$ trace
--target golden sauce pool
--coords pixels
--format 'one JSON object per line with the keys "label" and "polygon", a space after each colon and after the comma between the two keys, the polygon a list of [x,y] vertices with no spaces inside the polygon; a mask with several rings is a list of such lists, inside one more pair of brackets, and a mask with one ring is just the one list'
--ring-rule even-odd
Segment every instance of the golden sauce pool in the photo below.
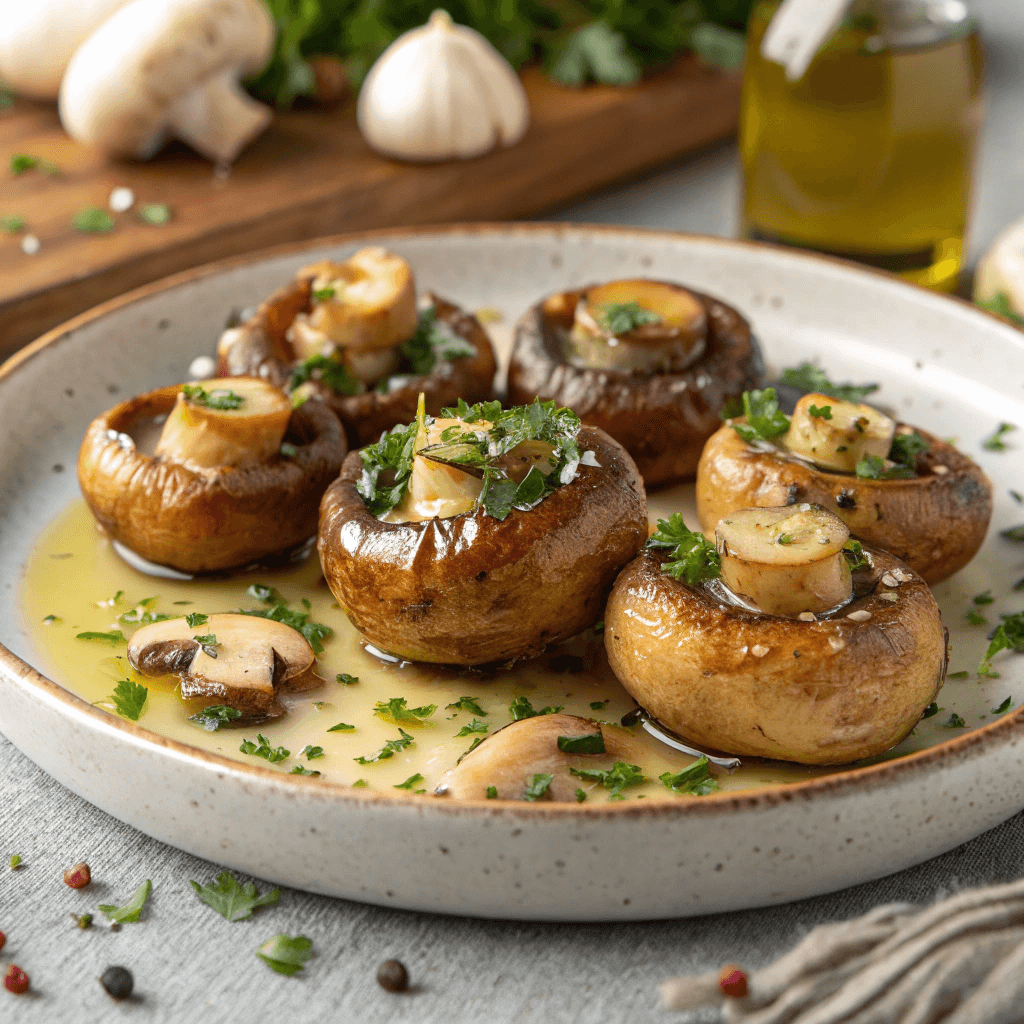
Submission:
{"label": "golden sauce pool", "polygon": [[[118,681],[127,677],[148,687],[150,696],[138,724],[163,736],[246,763],[268,767],[268,761],[239,751],[243,740],[265,735],[271,747],[284,747],[290,755],[269,767],[286,774],[298,766],[320,773],[325,780],[393,793],[406,783],[410,792],[429,792],[482,733],[465,731],[476,718],[492,733],[512,720],[508,707],[516,697],[526,696],[535,709],[561,706],[568,713],[615,724],[636,705],[607,667],[602,636],[590,631],[534,660],[493,674],[422,664],[390,664],[369,653],[328,590],[315,555],[288,569],[237,574],[220,579],[180,581],[148,576],[126,565],[98,529],[86,505],[80,499],[44,529],[32,552],[25,573],[21,605],[41,671],[83,699],[115,714],[110,697]],[[120,620],[151,598],[144,610],[170,615],[203,614],[268,607],[247,591],[255,583],[273,587],[290,606],[333,629],[318,662],[325,683],[319,690],[283,698],[289,713],[262,726],[226,727],[211,733],[188,719],[212,701],[182,701],[175,677],[142,677],[129,668],[123,644],[77,639],[77,633],[119,630],[128,638],[137,626]],[[658,779],[663,772],[677,773],[693,762],[634,727],[635,760],[649,781],[623,791],[626,799],[700,799],[671,793]],[[733,775],[714,770],[723,791],[805,780],[834,771],[748,759]],[[665,489],[650,496],[652,522],[677,510],[692,511],[692,485]],[[375,704],[405,697],[408,709],[436,705],[437,710],[421,723],[385,719],[374,713]],[[362,766],[355,758],[371,758],[399,734],[400,725],[415,741],[389,758]],[[608,791],[581,778],[588,801],[607,801]],[[449,707],[470,696],[486,714]],[[595,767],[610,767],[612,760],[595,755]],[[303,750],[322,747],[323,755],[310,759]],[[329,732],[341,722],[354,729]],[[339,676],[356,677],[358,682],[337,682]]]}

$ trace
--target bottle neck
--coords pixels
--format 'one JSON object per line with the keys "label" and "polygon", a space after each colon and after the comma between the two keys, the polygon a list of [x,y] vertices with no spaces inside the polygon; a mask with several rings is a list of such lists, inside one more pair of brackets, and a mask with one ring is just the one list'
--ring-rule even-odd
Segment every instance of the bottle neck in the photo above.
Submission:
{"label": "bottle neck", "polygon": [[873,51],[931,46],[965,35],[974,30],[975,23],[966,3],[961,0],[854,0],[849,11],[846,23],[870,33],[864,43],[866,50]]}

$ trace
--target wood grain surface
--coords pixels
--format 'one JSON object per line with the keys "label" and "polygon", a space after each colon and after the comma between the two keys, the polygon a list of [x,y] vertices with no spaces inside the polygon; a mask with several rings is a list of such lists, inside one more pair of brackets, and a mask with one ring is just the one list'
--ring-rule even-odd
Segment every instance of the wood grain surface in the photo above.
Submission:
{"label": "wood grain surface", "polygon": [[[188,267],[281,243],[345,231],[413,224],[521,218],[732,134],[738,118],[740,76],[717,73],[688,58],[634,87],[561,88],[533,69],[523,75],[534,119],[523,142],[472,161],[414,165],[383,159],[369,150],[357,130],[352,102],[340,109],[295,111],[278,115],[266,134],[245,151],[228,174],[217,174],[209,163],[176,144],[145,165],[109,161],[63,135],[54,107],[19,101],[0,115],[0,217],[21,216],[42,245],[37,255],[25,255],[19,235],[0,234],[0,356],[5,356],[49,328],[103,300]],[[71,225],[74,214],[88,207],[106,207],[111,191],[120,184],[133,188],[139,203],[167,203],[174,209],[171,223],[158,228],[142,222],[135,211],[116,215],[116,230],[104,235],[78,233]],[[13,154],[32,154],[59,166],[59,176],[34,170],[14,176],[7,167]]]}

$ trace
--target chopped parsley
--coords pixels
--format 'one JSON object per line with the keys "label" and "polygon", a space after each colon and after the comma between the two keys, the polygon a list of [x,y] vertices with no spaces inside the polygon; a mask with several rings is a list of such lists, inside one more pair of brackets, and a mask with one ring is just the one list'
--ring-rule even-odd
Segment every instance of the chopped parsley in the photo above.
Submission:
{"label": "chopped parsley", "polygon": [[710,772],[710,764],[708,758],[702,755],[698,760],[675,775],[668,772],[663,773],[659,778],[664,785],[673,792],[699,796],[707,795],[718,789],[718,782]]}
{"label": "chopped parsley", "polygon": [[204,653],[210,658],[215,659],[218,657],[217,650],[219,643],[215,634],[194,635],[192,639],[199,643]]}
{"label": "chopped parsley", "polygon": [[275,588],[268,585],[258,583],[254,583],[247,588],[247,594],[252,597],[265,603],[272,604],[278,601],[279,597],[278,593]]}
{"label": "chopped parsley", "polygon": [[981,661],[978,671],[978,675],[993,677],[990,661],[995,654],[1004,649],[1011,649],[1018,653],[1024,652],[1024,611],[1015,614],[1003,617],[1003,621],[995,630],[991,636],[989,646]]}
{"label": "chopped parsley", "polygon": [[549,794],[550,787],[553,781],[553,775],[545,773],[536,773],[527,784],[524,792],[524,796],[527,801],[535,802]]}
{"label": "chopped parsley", "polygon": [[291,937],[285,934],[279,934],[263,944],[257,952],[257,956],[276,972],[284,975],[291,976],[303,970],[305,963],[312,957],[312,941],[304,936]]}
{"label": "chopped parsley", "polygon": [[868,395],[880,389],[878,384],[853,385],[835,385],[822,370],[809,362],[803,362],[797,367],[784,369],[779,377],[781,383],[806,393],[819,393],[843,401],[860,402]]}
{"label": "chopped parsley", "polygon": [[599,701],[591,702],[589,706],[591,710],[599,711],[604,709],[610,701],[605,700],[603,701]]}
{"label": "chopped parsley", "polygon": [[72,217],[72,225],[75,230],[81,233],[92,234],[106,234],[112,232],[116,226],[114,220],[106,210],[94,207],[81,210]]}
{"label": "chopped parsley", "polygon": [[207,623],[209,619],[207,615],[196,612],[185,616],[186,623],[191,630]]}
{"label": "chopped parsley", "polygon": [[335,297],[336,293],[336,288],[332,287],[325,287],[320,289],[313,289],[311,293],[312,294],[312,298],[319,302],[327,301]]}
{"label": "chopped parsley", "polygon": [[915,469],[918,456],[930,451],[930,443],[917,431],[912,431],[908,433],[898,433],[894,435],[889,455],[889,459],[898,466],[911,471],[916,475]]}
{"label": "chopped parsley", "polygon": [[668,560],[662,564],[662,571],[694,587],[707,580],[718,578],[721,573],[721,561],[714,544],[707,540],[702,533],[687,528],[680,513],[672,513],[669,520],[659,519],[657,529],[648,540],[646,546],[647,550],[662,549],[670,552]]}
{"label": "chopped parsley", "polygon": [[1016,543],[1024,542],[1024,523],[1017,526],[1000,531],[1000,536],[1006,539]]}
{"label": "chopped parsley", "polygon": [[6,233],[13,234],[20,232],[26,227],[26,223],[25,218],[15,215],[0,217],[0,229]]}
{"label": "chopped parsley", "polygon": [[396,784],[393,788],[408,790],[412,790],[425,779],[421,774],[417,773],[407,778],[402,784]]}
{"label": "chopped parsley", "polygon": [[832,420],[832,411],[831,406],[826,405],[820,408],[814,404],[810,404],[808,410],[810,417],[820,418],[826,420]]}
{"label": "chopped parsley", "polygon": [[138,217],[144,222],[152,226],[163,226],[170,222],[172,212],[171,208],[168,204],[160,203],[148,203],[140,206],[137,211]]}
{"label": "chopped parsley", "polygon": [[965,720],[955,712],[950,714],[948,720],[943,725],[947,728],[962,728],[966,726]]}
{"label": "chopped parsley", "polygon": [[628,333],[639,327],[661,323],[663,318],[655,312],[640,306],[636,301],[621,303],[611,303],[600,306],[597,311],[596,318],[601,325],[611,334],[616,336]]}
{"label": "chopped parsley", "polygon": [[1012,698],[1008,696],[998,707],[990,709],[992,714],[1001,715],[1009,711],[1012,706]]}
{"label": "chopped parsley", "polygon": [[1019,315],[1013,307],[1007,294],[1003,292],[998,292],[989,299],[985,300],[976,300],[976,305],[1009,321],[1016,326],[1024,328],[1024,318]]}
{"label": "chopped parsley", "polygon": [[947,679],[952,680],[961,680],[965,679],[969,677],[969,673],[966,671],[957,671],[947,675]]}
{"label": "chopped parsley", "polygon": [[783,533],[777,538],[777,543],[784,546],[792,544],[794,540],[793,536],[787,533]]}
{"label": "chopped parsley", "polygon": [[113,703],[118,714],[132,721],[138,721],[145,707],[149,692],[147,687],[127,679],[118,682],[109,700]]}
{"label": "chopped parsley", "polygon": [[13,854],[9,859],[9,868],[12,870],[16,870],[22,865],[23,859],[21,855],[17,854]]}
{"label": "chopped parsley", "polygon": [[112,646],[116,646],[126,644],[127,640],[120,630],[112,630],[108,632],[102,632],[88,631],[76,634],[76,639],[88,641],[99,641],[104,642]]}
{"label": "chopped parsley", "polygon": [[51,614],[46,616],[42,619],[42,623],[48,625],[53,625],[60,624],[63,620],[59,617],[55,615]]}
{"label": "chopped parsley", "polygon": [[468,711],[478,716],[486,717],[488,713],[480,706],[476,698],[469,696],[463,696],[457,701],[446,706],[446,710],[451,709]]}
{"label": "chopped parsley", "polygon": [[577,788],[575,791],[576,800],[580,803],[584,802],[586,800],[587,796],[586,792],[581,788]]}
{"label": "chopped parsley", "polygon": [[351,783],[352,787],[366,787],[369,785],[365,779],[359,779]]}
{"label": "chopped parsley", "polygon": [[288,390],[293,392],[303,384],[312,379],[321,382],[336,394],[351,396],[359,394],[362,390],[362,383],[354,377],[345,365],[338,360],[322,354],[318,354],[309,357],[294,367],[287,386]]}
{"label": "chopped parsley", "polygon": [[542,715],[558,713],[563,710],[562,706],[555,707],[547,706],[539,710],[535,709],[529,699],[525,696],[520,696],[513,699],[509,707],[509,712],[513,722]]}
{"label": "chopped parsley", "polygon": [[352,685],[359,682],[359,678],[346,673],[340,673],[336,675],[336,682],[345,685]]}
{"label": "chopped parsley", "polygon": [[321,776],[321,772],[316,770],[312,770],[300,765],[296,765],[291,770],[290,774],[295,775],[317,777]]}
{"label": "chopped parsley", "polygon": [[324,757],[325,755],[324,749],[320,746],[307,745],[300,753],[300,756],[305,756],[309,760],[318,759]]}
{"label": "chopped parsley", "polygon": [[239,749],[242,753],[263,758],[271,763],[276,763],[284,760],[290,756],[290,751],[282,746],[271,747],[267,738],[261,734],[257,734],[257,743],[247,739],[243,740]]}
{"label": "chopped parsley", "polygon": [[865,479],[879,479],[883,480],[900,479],[911,479],[917,476],[914,470],[904,465],[895,464],[890,467],[886,467],[886,460],[879,456],[867,455],[856,463],[855,472],[858,477]]}
{"label": "chopped parsley", "polygon": [[282,442],[279,449],[281,455],[286,458],[292,458],[298,453],[298,448],[294,445],[288,442]]}
{"label": "chopped parsley", "polygon": [[1018,428],[1013,424],[1005,422],[1001,422],[998,426],[995,432],[983,441],[982,446],[985,450],[999,452],[1003,452],[1007,450],[1007,446],[1003,440],[1003,436],[1014,431]]}
{"label": "chopped parsley", "polygon": [[[167,620],[173,617],[169,615],[152,611],[151,607],[159,599],[156,597],[150,597],[141,600],[130,610],[120,615],[117,620],[123,624],[134,625],[144,625]],[[112,600],[117,604],[122,592],[118,592]]]}
{"label": "chopped parsley", "polygon": [[241,614],[265,618],[280,622],[298,631],[307,639],[316,655],[323,654],[323,641],[333,636],[333,629],[327,625],[311,621],[309,613],[290,610],[284,602],[275,604],[271,609],[260,609],[240,610]]}
{"label": "chopped parsley", "polygon": [[383,433],[379,441],[361,449],[362,474],[357,484],[357,490],[367,504],[369,511],[378,518],[386,514],[400,502],[406,491],[412,467],[417,434],[417,423],[406,425],[397,425],[388,433]]}
{"label": "chopped parsley", "polygon": [[362,765],[368,765],[392,758],[395,753],[405,749],[414,742],[414,737],[399,728],[400,738],[387,741],[382,749],[368,758],[364,757],[353,758],[356,762]]}
{"label": "chopped parsley", "polygon": [[936,702],[932,702],[925,710],[922,715],[922,720],[930,718],[938,714],[940,710]]}
{"label": "chopped parsley", "polygon": [[354,731],[356,727],[346,723],[340,722],[327,730],[328,733],[347,731]]}
{"label": "chopped parsley", "polygon": [[404,722],[416,725],[422,724],[422,720],[430,717],[437,711],[437,705],[427,705],[416,708],[407,708],[407,698],[393,698],[386,702],[377,702],[374,707],[374,714],[381,718],[395,722]]}
{"label": "chopped parsley", "polygon": [[986,591],[973,597],[973,604],[980,606],[993,604],[995,599],[991,595],[991,590],[986,590]]}
{"label": "chopped parsley", "polygon": [[426,375],[432,372],[438,362],[448,362],[477,355],[475,346],[457,333],[444,320],[438,320],[435,306],[420,312],[417,328],[412,337],[401,344],[400,348],[415,375]]}
{"label": "chopped parsley", "polygon": [[489,728],[488,724],[483,722],[475,718],[468,724],[463,726],[460,731],[456,734],[456,738],[460,738],[475,733],[487,734]]}
{"label": "chopped parsley", "polygon": [[982,614],[972,609],[967,613],[966,617],[968,624],[975,626],[982,625],[986,625],[988,621]]}
{"label": "chopped parsley", "polygon": [[756,441],[771,442],[787,432],[790,426],[790,419],[780,411],[775,389],[768,388],[762,391],[757,390],[745,391],[742,396],[742,405],[746,423],[733,423],[732,427],[741,438],[747,442]]}
{"label": "chopped parsley", "polygon": [[9,167],[12,174],[17,176],[32,170],[38,170],[50,176],[56,176],[60,174],[60,169],[58,165],[34,155],[22,154],[16,154],[11,156]]}
{"label": "chopped parsley", "polygon": [[605,753],[605,745],[602,732],[598,729],[595,733],[571,737],[561,736],[557,737],[557,745],[559,750],[565,753],[576,754],[600,754]]}
{"label": "chopped parsley", "polygon": [[211,885],[202,886],[195,881],[189,881],[199,899],[229,921],[233,922],[250,918],[254,911],[277,903],[280,896],[280,888],[275,888],[262,895],[258,895],[255,884],[251,882],[241,884],[229,871],[223,871]]}
{"label": "chopped parsley", "polygon": [[242,712],[227,705],[211,705],[196,714],[190,716],[189,720],[195,722],[207,731],[212,732],[217,731],[223,726],[242,717]]}
{"label": "chopped parsley", "polygon": [[182,388],[182,394],[187,402],[217,411],[227,411],[240,409],[244,402],[244,398],[229,389],[216,389],[209,391],[197,384],[185,384]]}
{"label": "chopped parsley", "polygon": [[138,922],[142,911],[152,891],[152,882],[147,879],[136,891],[129,903],[121,908],[115,905],[99,905],[98,909],[104,914],[109,921],[120,924]]}
{"label": "chopped parsley", "polygon": [[622,793],[623,789],[640,784],[646,781],[639,766],[629,764],[625,762],[618,761],[609,769],[582,769],[571,767],[569,772],[575,776],[596,782],[610,791],[612,799],[623,799]]}
{"label": "chopped parsley", "polygon": [[493,785],[487,787],[486,792],[486,799],[493,799],[497,798],[498,794],[497,788]]}

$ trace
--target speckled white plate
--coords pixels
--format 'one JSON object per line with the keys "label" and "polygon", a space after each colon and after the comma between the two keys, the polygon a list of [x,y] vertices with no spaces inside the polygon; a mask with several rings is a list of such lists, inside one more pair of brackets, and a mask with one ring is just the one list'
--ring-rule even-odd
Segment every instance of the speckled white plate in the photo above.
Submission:
{"label": "speckled white plate", "polygon": [[[508,319],[492,332],[506,355],[511,321],[542,294],[586,282],[635,274],[677,279],[735,304],[752,320],[772,367],[818,358],[835,378],[884,382],[877,399],[940,436],[950,435],[986,468],[997,486],[994,528],[979,558],[936,592],[954,636],[953,670],[976,667],[985,632],[963,624],[971,595],[992,589],[992,612],[1020,610],[1024,597],[1013,594],[1024,551],[999,538],[997,530],[1024,520],[1008,489],[1024,489],[1024,443],[1011,434],[1006,454],[983,452],[979,443],[1001,420],[1024,424],[1024,338],[1000,321],[972,307],[842,263],[763,246],[629,229],[541,225],[488,225],[380,233],[326,240],[201,268],[111,302],[48,334],[0,368],[0,577],[7,604],[0,634],[0,730],[53,777],[107,811],[162,841],[273,881],[323,893],[399,907],[497,917],[574,920],[670,917],[765,905],[829,891],[889,873],[948,850],[1024,808],[1024,709],[997,718],[989,711],[1005,698],[1024,699],[1024,657],[1001,655],[998,680],[948,682],[938,701],[945,711],[921,724],[894,759],[801,783],[688,800],[597,805],[469,803],[361,791],[228,760],[167,739],[90,706],[31,668],[36,655],[14,604],[30,545],[42,526],[76,497],[75,457],[86,423],[116,399],[185,378],[191,358],[211,349],[230,309],[255,304],[311,258],[343,257],[370,238],[411,259],[419,282],[474,308],[496,306]],[[967,721],[963,730],[943,725],[953,709]]]}

